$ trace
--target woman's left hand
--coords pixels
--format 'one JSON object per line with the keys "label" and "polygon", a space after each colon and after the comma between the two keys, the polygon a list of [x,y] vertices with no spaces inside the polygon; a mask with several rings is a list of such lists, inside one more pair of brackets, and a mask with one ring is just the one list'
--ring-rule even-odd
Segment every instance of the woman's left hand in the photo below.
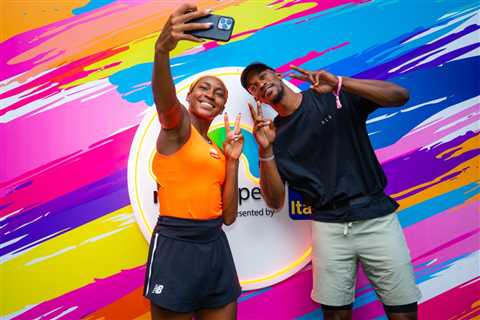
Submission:
{"label": "woman's left hand", "polygon": [[233,131],[231,130],[227,113],[224,113],[224,124],[226,132],[226,138],[223,144],[224,154],[227,160],[238,160],[241,154],[242,154],[243,146],[244,139],[241,133],[240,122],[241,114],[239,113],[236,118]]}

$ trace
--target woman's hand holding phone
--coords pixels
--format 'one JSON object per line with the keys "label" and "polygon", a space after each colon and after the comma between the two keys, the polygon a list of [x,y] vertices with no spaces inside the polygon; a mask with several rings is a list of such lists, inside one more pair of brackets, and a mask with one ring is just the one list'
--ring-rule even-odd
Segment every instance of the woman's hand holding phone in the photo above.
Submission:
{"label": "woman's hand holding phone", "polygon": [[167,53],[175,48],[179,40],[188,40],[196,42],[204,42],[204,40],[189,33],[193,31],[206,30],[211,28],[212,24],[208,22],[190,22],[192,20],[204,17],[210,15],[211,10],[208,9],[204,10],[198,10],[196,6],[191,4],[183,4],[172,13],[165,25],[156,42],[155,48],[156,52]]}

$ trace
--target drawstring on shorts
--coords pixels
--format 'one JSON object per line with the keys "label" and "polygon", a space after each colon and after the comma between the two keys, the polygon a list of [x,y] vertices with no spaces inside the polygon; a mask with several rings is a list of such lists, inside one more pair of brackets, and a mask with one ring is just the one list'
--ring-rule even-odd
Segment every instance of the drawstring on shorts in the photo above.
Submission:
{"label": "drawstring on shorts", "polygon": [[347,236],[350,230],[351,233],[352,223],[353,222],[347,222],[349,223],[345,223],[344,226],[344,233],[343,231],[344,236]]}

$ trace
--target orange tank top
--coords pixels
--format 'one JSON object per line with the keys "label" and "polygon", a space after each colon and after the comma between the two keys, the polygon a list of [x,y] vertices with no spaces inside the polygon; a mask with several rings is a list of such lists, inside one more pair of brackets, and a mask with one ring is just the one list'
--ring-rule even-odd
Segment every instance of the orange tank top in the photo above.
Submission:
{"label": "orange tank top", "polygon": [[221,150],[214,144],[210,145],[191,124],[191,134],[186,143],[177,151],[171,155],[166,156],[155,151],[152,163],[153,173],[159,185],[158,196],[160,207],[160,215],[190,219],[203,220],[216,218],[222,215],[222,188],[225,177],[225,158]]}

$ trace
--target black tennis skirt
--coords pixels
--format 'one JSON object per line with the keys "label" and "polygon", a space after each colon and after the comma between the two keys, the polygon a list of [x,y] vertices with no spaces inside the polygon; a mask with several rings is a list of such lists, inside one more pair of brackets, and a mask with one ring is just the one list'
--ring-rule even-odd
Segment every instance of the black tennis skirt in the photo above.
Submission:
{"label": "black tennis skirt", "polygon": [[144,296],[160,307],[172,311],[182,313],[189,313],[201,309],[222,307],[236,300],[241,293],[241,289],[230,248],[225,234],[222,229],[223,219],[219,218],[210,220],[194,220],[160,216],[152,235],[146,269],[144,288]]}

